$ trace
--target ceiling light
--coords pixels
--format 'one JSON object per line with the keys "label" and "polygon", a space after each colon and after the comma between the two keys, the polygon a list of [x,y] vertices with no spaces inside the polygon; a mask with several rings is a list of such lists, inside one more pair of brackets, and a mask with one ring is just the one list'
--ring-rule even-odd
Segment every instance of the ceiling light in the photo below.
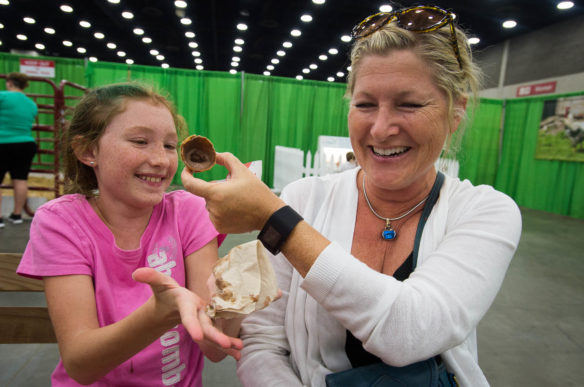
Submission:
{"label": "ceiling light", "polygon": [[393,9],[394,8],[390,5],[386,4],[379,6],[379,11],[382,12],[386,12],[388,13],[392,11]]}
{"label": "ceiling light", "polygon": [[105,35],[103,33],[99,32],[95,32],[94,35],[95,38],[100,39],[104,39],[105,37]]}
{"label": "ceiling light", "polygon": [[78,23],[84,28],[90,28],[91,26],[90,22],[83,20],[82,20]]}
{"label": "ceiling light", "polygon": [[149,52],[150,54],[154,56],[159,54],[159,51],[155,49],[151,49]]}
{"label": "ceiling light", "polygon": [[236,56],[234,56],[233,58],[232,56],[232,61],[240,62],[238,61],[240,61],[240,57]]}
{"label": "ceiling light", "polygon": [[167,63],[163,63],[162,62],[161,67],[166,69],[170,67],[169,66]]}
{"label": "ceiling light", "polygon": [[70,41],[66,40],[62,42],[64,46],[70,47],[74,44]]}
{"label": "ceiling light", "polygon": [[89,57],[89,61],[93,62],[97,62],[99,60],[97,59],[99,58],[93,56]]}
{"label": "ceiling light", "polygon": [[176,3],[174,3],[177,8],[186,8],[187,6],[187,5],[186,1],[178,0],[176,1],[174,2]]}
{"label": "ceiling light", "polygon": [[156,58],[157,60],[161,61],[165,59],[164,55],[157,55]]}
{"label": "ceiling light", "polygon": [[233,51],[238,52],[242,52],[242,47],[240,46],[234,46],[233,49]]}
{"label": "ceiling light", "polygon": [[83,47],[78,47],[77,49],[77,53],[78,52],[82,54],[86,53],[88,51]]}
{"label": "ceiling light", "polygon": [[198,57],[202,54],[198,51],[193,51],[192,54],[193,56]]}
{"label": "ceiling light", "polygon": [[235,69],[232,69],[228,72],[231,72],[229,73],[235,75],[237,72]]}
{"label": "ceiling light", "polygon": [[120,2],[120,0],[108,0],[109,3],[115,4],[119,4]]}
{"label": "ceiling light", "polygon": [[35,48],[40,49],[38,50],[43,50],[45,49],[45,45],[41,43],[37,43],[36,45],[35,43]]}
{"label": "ceiling light", "polygon": [[231,62],[231,66],[234,67],[240,66],[239,65],[239,63],[237,62]]}
{"label": "ceiling light", "polygon": [[345,74],[342,72],[338,72],[337,71],[336,76],[340,78],[344,77]]}
{"label": "ceiling light", "polygon": [[16,35],[17,39],[22,40],[23,40],[23,41],[28,39],[26,35],[22,34],[18,34]]}
{"label": "ceiling light", "polygon": [[10,4],[8,0],[0,0],[0,5],[8,5]]}
{"label": "ceiling light", "polygon": [[73,8],[71,6],[67,5],[61,5],[60,7],[61,11],[66,12],[64,13],[69,13],[73,12]]}
{"label": "ceiling light", "polygon": [[138,35],[142,35],[144,34],[144,30],[141,28],[134,28],[133,31],[134,34]]}
{"label": "ceiling light", "polygon": [[111,49],[113,49],[117,48],[117,45],[114,43],[110,43],[112,42],[108,43],[107,44],[106,46]]}
{"label": "ceiling light", "polygon": [[150,44],[152,41],[153,40],[149,37],[146,36],[142,38],[142,41],[147,44]]}
{"label": "ceiling light", "polygon": [[281,61],[278,60],[280,59],[275,58],[271,59],[271,63],[276,64],[277,64]]}
{"label": "ceiling light", "polygon": [[334,77],[329,77],[328,76],[327,81],[332,82],[334,82]]}
{"label": "ceiling light", "polygon": [[135,63],[134,62],[132,59],[128,58],[128,60],[127,58],[125,62],[130,65]]}
{"label": "ceiling light", "polygon": [[574,5],[575,4],[571,1],[562,1],[557,4],[557,8],[563,10],[572,8]]}
{"label": "ceiling light", "polygon": [[34,24],[36,22],[34,18],[28,17],[24,17],[23,20],[25,23],[30,24]]}
{"label": "ceiling light", "polygon": [[318,68],[319,67],[315,64],[310,64],[309,67],[310,69],[314,70]]}
{"label": "ceiling light", "polygon": [[197,65],[196,68],[198,70],[203,70],[204,68],[205,67],[201,65]]}
{"label": "ceiling light", "polygon": [[313,0],[311,1],[315,4],[320,4],[318,5],[323,4],[325,3],[325,0]]}
{"label": "ceiling light", "polygon": [[290,33],[292,36],[297,37],[301,35],[301,31],[297,29],[295,29],[290,32]]}
{"label": "ceiling light", "polygon": [[279,56],[284,56],[286,55],[285,51],[280,50],[275,53]]}
{"label": "ceiling light", "polygon": [[303,76],[301,75],[297,75],[296,78],[298,80],[302,80],[303,78]]}
{"label": "ceiling light", "polygon": [[503,22],[502,26],[505,28],[509,28],[508,29],[516,27],[517,23],[516,21],[512,20],[508,20],[504,22]]}
{"label": "ceiling light", "polygon": [[306,74],[310,73],[310,70],[307,68],[305,68],[301,71]]}
{"label": "ceiling light", "polygon": [[345,42],[349,42],[351,41],[351,37],[348,35],[344,35],[340,37],[341,41]]}
{"label": "ceiling light", "polygon": [[300,17],[301,21],[302,21],[306,23],[311,22],[313,19],[311,15],[307,14],[304,14]]}
{"label": "ceiling light", "polygon": [[264,70],[263,75],[268,76],[272,75],[271,74],[269,71],[265,71]]}
{"label": "ceiling light", "polygon": [[192,42],[188,42],[190,43],[188,44],[190,48],[196,48],[198,47],[198,43],[194,42],[190,41]]}
{"label": "ceiling light", "polygon": [[192,24],[192,20],[189,18],[188,18],[185,17],[180,19],[181,24],[185,25],[189,25]]}
{"label": "ceiling light", "polygon": [[129,11],[123,11],[125,12],[121,12],[123,13],[121,14],[123,18],[128,19],[133,19],[134,17],[133,13]]}
{"label": "ceiling light", "polygon": [[188,38],[193,38],[195,37],[195,33],[191,31],[187,31],[186,33],[185,31],[185,36]]}
{"label": "ceiling light", "polygon": [[271,71],[275,69],[276,68],[272,65],[268,65],[267,64],[266,69]]}
{"label": "ceiling light", "polygon": [[4,27],[4,26],[1,22],[0,24],[0,29],[3,29]]}
{"label": "ceiling light", "polygon": [[338,54],[338,50],[336,48],[332,48],[328,50],[328,53],[332,55],[334,55]]}
{"label": "ceiling light", "polygon": [[194,63],[199,64],[201,64],[203,62],[201,58],[196,58],[195,60],[194,58]]}
{"label": "ceiling light", "polygon": [[244,31],[248,29],[248,26],[247,25],[243,23],[239,23],[236,28],[241,31]]}
{"label": "ceiling light", "polygon": [[287,41],[286,41],[283,43],[283,47],[287,48],[291,48],[293,46],[291,42]]}
{"label": "ceiling light", "polygon": [[126,55],[127,54],[123,51],[118,51],[117,54],[119,57],[125,57]]}
{"label": "ceiling light", "polygon": [[235,39],[235,44],[240,45],[242,45],[246,42],[242,39],[240,38],[236,38],[238,39]]}
{"label": "ceiling light", "polygon": [[55,29],[54,29],[50,27],[45,27],[47,28],[44,28],[45,33],[50,34],[54,34],[56,33]]}
{"label": "ceiling light", "polygon": [[480,41],[481,40],[477,37],[472,37],[468,39],[468,43],[471,45],[478,44]]}
{"label": "ceiling light", "polygon": [[329,58],[325,55],[320,55],[319,58],[321,61],[324,61],[328,59]]}

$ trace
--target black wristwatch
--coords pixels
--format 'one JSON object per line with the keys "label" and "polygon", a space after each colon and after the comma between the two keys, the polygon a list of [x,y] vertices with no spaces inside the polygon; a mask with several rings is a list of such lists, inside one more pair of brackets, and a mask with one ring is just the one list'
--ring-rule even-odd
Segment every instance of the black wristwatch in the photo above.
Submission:
{"label": "black wristwatch", "polygon": [[258,235],[257,239],[261,241],[265,248],[274,255],[278,254],[282,246],[292,231],[299,222],[303,220],[301,216],[289,206],[286,206],[281,208],[272,214]]}

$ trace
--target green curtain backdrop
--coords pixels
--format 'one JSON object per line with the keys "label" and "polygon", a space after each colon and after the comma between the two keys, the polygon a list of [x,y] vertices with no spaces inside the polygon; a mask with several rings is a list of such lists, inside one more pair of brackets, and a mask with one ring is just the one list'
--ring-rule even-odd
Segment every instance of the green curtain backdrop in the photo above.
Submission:
{"label": "green curtain backdrop", "polygon": [[[198,134],[208,137],[219,152],[230,151],[244,162],[262,159],[263,167],[262,179],[270,187],[273,183],[275,145],[292,147],[315,153],[319,135],[348,136],[347,121],[348,103],[344,96],[345,84],[302,80],[239,73],[235,75],[220,72],[174,69],[103,62],[92,63],[74,59],[35,57],[55,61],[55,84],[65,79],[75,83],[91,87],[118,82],[137,81],[149,84],[167,93],[187,122],[190,134]],[[458,157],[460,164],[459,177],[468,179],[474,184],[489,184],[511,196],[521,206],[577,217],[584,218],[584,163],[538,160],[533,158],[544,100],[568,95],[502,100],[482,99],[471,116]],[[19,70],[20,56],[0,53],[0,74]],[[224,179],[227,170],[217,167],[199,176],[206,180]],[[43,85],[27,90],[33,93],[47,93]],[[180,177],[177,173],[173,182],[180,185]],[[504,127],[501,133],[501,118],[504,113]]]}
{"label": "green curtain backdrop", "polygon": [[552,160],[538,160],[534,159],[538,131],[543,109],[543,104],[545,100],[584,94],[583,92],[550,96],[515,99],[506,101],[504,133],[501,161],[497,175],[495,187],[513,197],[518,205],[584,219],[584,163]]}
{"label": "green curtain backdrop", "polygon": [[471,121],[466,129],[458,156],[460,166],[459,175],[461,179],[469,179],[474,185],[483,184],[494,185],[497,173],[501,119],[503,108],[503,100],[481,99],[474,113],[470,112]]}

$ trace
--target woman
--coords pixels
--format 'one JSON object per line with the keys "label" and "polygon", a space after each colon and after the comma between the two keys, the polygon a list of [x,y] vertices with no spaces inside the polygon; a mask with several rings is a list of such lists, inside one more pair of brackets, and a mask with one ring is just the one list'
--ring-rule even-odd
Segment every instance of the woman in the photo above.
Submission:
{"label": "woman", "polygon": [[[26,204],[28,188],[27,180],[31,164],[37,148],[35,140],[32,136],[31,131],[38,109],[36,103],[25,95],[24,91],[28,86],[28,78],[25,74],[17,73],[10,73],[6,79],[6,91],[0,91],[0,183],[8,171],[10,173],[14,190],[14,208],[8,219],[13,223],[17,224],[22,223],[21,213]],[[4,223],[0,213],[0,228],[4,227]],[[0,194],[0,209],[2,199]]]}
{"label": "woman", "polygon": [[302,179],[287,186],[278,199],[230,154],[220,154],[217,162],[228,167],[232,178],[223,184],[206,183],[182,172],[186,189],[205,198],[212,221],[220,232],[242,232],[261,228],[259,239],[275,254],[273,261],[283,295],[281,300],[243,321],[241,335],[245,345],[237,368],[243,385],[280,385],[293,386],[356,385],[352,382],[370,377],[369,385],[391,385],[389,380],[402,380],[403,385],[448,385],[481,386],[489,385],[477,361],[476,327],[495,298],[520,238],[521,224],[520,211],[510,198],[488,186],[479,186],[437,173],[434,166],[445,145],[452,146],[450,139],[463,119],[469,92],[476,90],[478,77],[464,33],[454,27],[451,14],[433,7],[418,7],[368,18],[355,28],[348,85],[350,108],[348,119],[349,134],[359,167],[339,174]]}

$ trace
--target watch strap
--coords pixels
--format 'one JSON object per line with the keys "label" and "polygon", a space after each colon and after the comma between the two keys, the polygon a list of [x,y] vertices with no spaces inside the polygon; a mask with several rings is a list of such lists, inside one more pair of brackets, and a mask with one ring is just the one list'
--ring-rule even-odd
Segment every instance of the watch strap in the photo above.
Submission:
{"label": "watch strap", "polygon": [[261,241],[265,248],[274,255],[278,254],[282,246],[292,231],[299,222],[303,220],[302,216],[301,216],[289,206],[284,206],[272,214],[258,235],[257,239]]}

